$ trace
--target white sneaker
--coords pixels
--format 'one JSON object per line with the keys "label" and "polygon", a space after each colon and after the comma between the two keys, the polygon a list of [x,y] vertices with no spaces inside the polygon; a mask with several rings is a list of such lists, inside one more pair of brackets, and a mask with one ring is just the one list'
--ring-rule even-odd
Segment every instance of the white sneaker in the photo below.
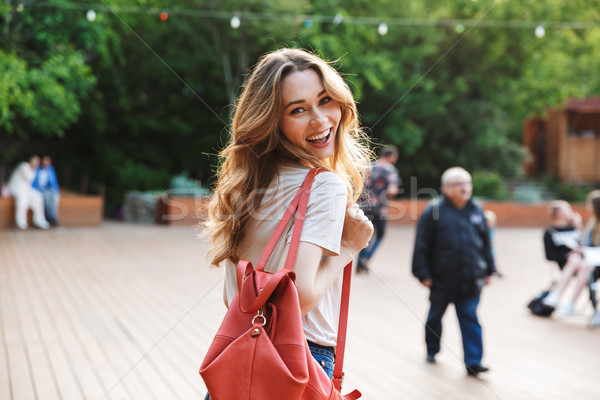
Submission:
{"label": "white sneaker", "polygon": [[600,311],[595,311],[594,316],[593,314],[592,320],[590,324],[592,326],[600,326]]}
{"label": "white sneaker", "polygon": [[21,222],[17,221],[16,223],[18,228],[22,230],[26,230],[28,228],[28,224],[25,222]]}
{"label": "white sneaker", "polygon": [[38,222],[34,222],[34,226],[41,229],[49,229],[50,226],[48,222],[46,221],[42,221]]}
{"label": "white sneaker", "polygon": [[551,291],[545,299],[544,297],[543,304],[550,307],[556,308],[559,304],[560,299],[558,294],[556,293],[557,292]]}
{"label": "white sneaker", "polygon": [[571,302],[568,303],[562,306],[557,310],[556,315],[560,317],[566,317],[570,316],[574,314],[574,304]]}

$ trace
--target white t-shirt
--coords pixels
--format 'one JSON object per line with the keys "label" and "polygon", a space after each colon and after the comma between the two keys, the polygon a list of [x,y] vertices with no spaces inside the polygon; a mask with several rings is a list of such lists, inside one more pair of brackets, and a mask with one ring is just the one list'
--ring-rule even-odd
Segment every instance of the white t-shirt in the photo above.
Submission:
{"label": "white t-shirt", "polygon": [[[347,198],[347,190],[341,178],[334,173],[324,171],[315,177],[310,193],[306,216],[300,240],[320,246],[326,255],[339,255]],[[307,175],[309,168],[301,166],[282,166],[272,183],[266,190],[260,207],[254,211],[246,229],[246,234],[239,246],[239,255],[241,259],[250,261],[255,266],[281,218]],[[333,283],[317,305],[302,318],[306,339],[325,346],[336,346],[341,298],[342,272]],[[293,218],[284,231],[285,242],[280,239],[266,265],[265,271],[273,273],[284,266],[277,265],[282,256],[286,243],[291,241]],[[236,275],[237,266],[226,260],[225,294],[230,305],[237,290]]]}

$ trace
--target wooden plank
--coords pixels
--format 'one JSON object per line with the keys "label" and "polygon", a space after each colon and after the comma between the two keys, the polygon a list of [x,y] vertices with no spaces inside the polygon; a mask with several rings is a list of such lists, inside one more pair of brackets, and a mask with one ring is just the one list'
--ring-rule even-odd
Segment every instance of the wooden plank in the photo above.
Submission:
{"label": "wooden plank", "polygon": [[88,354],[87,347],[83,345],[79,332],[72,320],[73,304],[67,297],[68,287],[64,287],[56,279],[50,261],[43,264],[36,262],[36,256],[42,259],[39,248],[33,248],[29,254],[32,259],[30,259],[32,281],[30,285],[33,302],[41,306],[37,311],[37,317],[39,328],[39,334],[45,342],[56,346],[61,349],[64,355],[83,398],[98,398],[105,390],[99,377],[92,366],[92,360]]}
{"label": "wooden plank", "polygon": [[[68,228],[46,231],[0,230],[0,333],[0,398],[17,399],[93,398],[98,399],[183,399],[202,398],[206,390],[197,370],[223,315],[221,270],[208,268],[204,255],[208,247],[192,228],[105,223],[101,228]],[[532,317],[525,308],[526,301],[551,280],[555,267],[544,260],[540,229],[500,228],[495,239],[498,264],[507,277],[495,280],[484,292],[480,309],[486,351],[484,360],[493,370],[482,379],[467,378],[462,363],[462,345],[454,311],[450,306],[444,321],[443,349],[435,366],[424,362],[423,322],[428,308],[427,293],[409,274],[414,230],[412,226],[392,225],[371,265],[371,274],[354,276],[347,352],[345,390],[360,389],[365,399],[403,398],[418,399],[446,398],[457,399],[591,399],[597,396],[595,373],[600,367],[600,329],[587,329],[591,309],[584,295],[577,304],[578,315],[565,319]]]}
{"label": "wooden plank", "polygon": [[[151,399],[156,397],[150,387],[149,380],[133,375],[127,375],[136,356],[135,349],[131,347],[129,338],[125,336],[114,322],[112,315],[113,309],[119,309],[120,304],[106,303],[106,293],[96,291],[98,284],[96,277],[89,271],[94,268],[102,268],[103,264],[97,265],[95,261],[101,262],[102,258],[96,258],[93,251],[89,252],[84,248],[82,253],[78,249],[72,252],[69,258],[61,261],[70,266],[62,277],[68,292],[72,294],[71,302],[81,305],[77,311],[77,317],[82,320],[78,322],[87,330],[86,341],[95,340],[98,347],[95,353],[103,355],[102,361],[105,365],[111,365],[110,377],[104,379],[104,387],[102,397],[106,395],[113,396],[120,391],[130,393],[129,398],[139,396]],[[91,262],[91,268],[87,268],[89,263],[85,261],[87,256]],[[93,238],[79,238],[85,243]],[[128,378],[126,382],[123,378],[126,374]],[[74,275],[78,279],[73,279]]]}
{"label": "wooden plank", "polygon": [[[7,359],[3,362],[8,366],[9,372],[9,384],[11,399],[38,399],[38,395],[32,373],[32,365],[30,355],[25,341],[14,288],[13,283],[14,279],[11,275],[11,271],[7,268],[12,258],[6,257],[7,263],[2,263],[2,275],[9,278],[3,288],[2,316],[3,330],[7,348],[1,355]],[[0,245],[5,244],[0,241]]]}
{"label": "wooden plank", "polygon": [[[51,297],[46,298],[42,301],[32,305],[31,293],[36,290],[34,282],[36,274],[33,268],[41,261],[33,257],[31,250],[16,253],[16,264],[13,268],[21,283],[18,293],[20,306],[18,310],[24,334],[23,340],[28,349],[31,361],[31,371],[40,397],[54,392],[58,399],[79,398],[83,395],[81,383],[75,378],[73,367],[67,355],[59,341],[45,342],[41,332],[39,315],[37,315],[35,309],[55,300]],[[25,240],[24,232],[21,232],[20,239]],[[45,316],[48,313],[39,313]],[[55,335],[60,339],[60,334]]]}

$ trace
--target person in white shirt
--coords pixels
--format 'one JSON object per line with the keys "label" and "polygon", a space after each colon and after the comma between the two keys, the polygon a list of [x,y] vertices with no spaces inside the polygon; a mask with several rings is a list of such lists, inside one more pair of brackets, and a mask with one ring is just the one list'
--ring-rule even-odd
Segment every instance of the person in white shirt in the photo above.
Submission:
{"label": "person in white shirt", "polygon": [[[312,353],[328,374],[332,375],[340,305],[341,278],[343,269],[368,243],[374,228],[355,203],[362,189],[364,177],[370,168],[370,152],[364,144],[365,135],[358,123],[356,106],[350,90],[337,71],[320,58],[303,50],[282,49],[263,56],[244,85],[232,120],[230,144],[220,153],[223,160],[218,172],[218,181],[208,209],[207,233],[211,236],[210,264],[227,267],[223,298],[228,307],[236,292],[235,266],[241,258],[256,263],[275,227],[310,169],[318,166],[326,171],[316,176],[311,191],[300,243],[295,271],[304,329]],[[279,242],[265,269],[271,273],[282,267],[288,250],[292,227],[292,222],[285,233],[287,240]]]}
{"label": "person in white shirt", "polygon": [[29,161],[20,163],[11,175],[8,186],[10,192],[15,201],[15,219],[17,227],[21,229],[27,229],[28,225],[27,220],[27,211],[30,207],[33,212],[33,224],[37,227],[43,229],[48,229],[49,225],[44,216],[44,204],[42,194],[32,188],[32,183],[35,176],[35,169],[39,166],[40,160],[38,156],[32,156]]}

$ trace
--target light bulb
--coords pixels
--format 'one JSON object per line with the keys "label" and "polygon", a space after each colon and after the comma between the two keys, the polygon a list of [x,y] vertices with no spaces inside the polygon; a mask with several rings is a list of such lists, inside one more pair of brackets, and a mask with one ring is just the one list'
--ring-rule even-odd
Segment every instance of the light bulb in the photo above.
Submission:
{"label": "light bulb", "polygon": [[534,33],[536,37],[536,38],[540,39],[544,37],[545,35],[545,29],[542,25],[538,25],[535,29]]}
{"label": "light bulb", "polygon": [[241,23],[241,21],[239,17],[235,15],[231,18],[230,23],[231,28],[236,29],[237,29],[240,27]]}
{"label": "light bulb", "polygon": [[334,16],[333,20],[333,24],[336,25],[336,26],[341,24],[343,20],[343,15],[339,13],[338,13]]}

